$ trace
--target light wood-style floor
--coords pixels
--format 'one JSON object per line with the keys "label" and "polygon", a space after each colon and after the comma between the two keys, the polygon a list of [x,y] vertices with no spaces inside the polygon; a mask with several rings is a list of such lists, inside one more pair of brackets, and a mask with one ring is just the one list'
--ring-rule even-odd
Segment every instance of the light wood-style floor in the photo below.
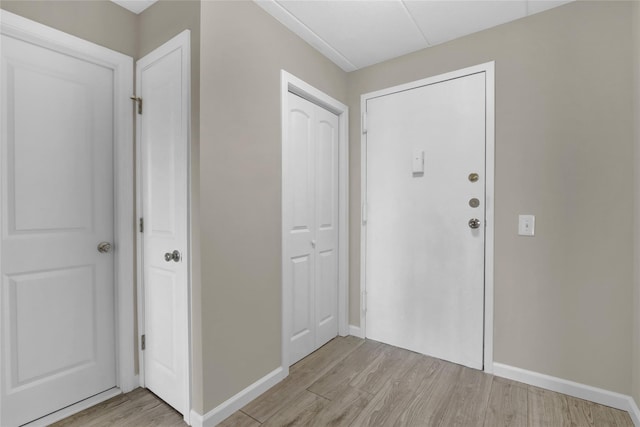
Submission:
{"label": "light wood-style floor", "polygon": [[[222,427],[293,426],[487,426],[586,426],[634,427],[626,412],[486,374],[475,370],[373,341],[349,337],[338,337],[291,367],[287,378],[221,423]],[[139,389],[129,394],[117,397],[60,422],[55,426],[184,426],[180,415],[147,391]]]}

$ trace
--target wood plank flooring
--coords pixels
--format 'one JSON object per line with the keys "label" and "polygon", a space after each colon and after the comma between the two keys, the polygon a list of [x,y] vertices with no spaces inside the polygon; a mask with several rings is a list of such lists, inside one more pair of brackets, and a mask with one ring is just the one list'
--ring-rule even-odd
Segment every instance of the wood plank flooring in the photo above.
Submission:
{"label": "wood plank flooring", "polygon": [[[349,337],[338,337],[291,367],[288,377],[221,423],[221,427],[357,426],[425,426],[532,427],[588,426],[633,427],[631,419],[626,412],[490,375],[468,368],[373,341]],[[150,426],[184,426],[181,415],[146,390],[138,389],[126,395],[119,396],[55,424],[64,427],[110,425],[139,427]]]}

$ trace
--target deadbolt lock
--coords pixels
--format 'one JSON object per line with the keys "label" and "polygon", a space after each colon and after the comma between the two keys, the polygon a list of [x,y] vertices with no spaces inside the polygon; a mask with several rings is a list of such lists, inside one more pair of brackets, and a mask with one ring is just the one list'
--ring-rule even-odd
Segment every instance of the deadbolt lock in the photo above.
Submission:
{"label": "deadbolt lock", "polygon": [[479,178],[479,175],[476,173],[473,173],[469,174],[468,178],[470,182],[477,182]]}
{"label": "deadbolt lock", "polygon": [[469,206],[473,208],[477,208],[480,204],[480,203],[479,199],[475,198],[471,198],[469,201]]}

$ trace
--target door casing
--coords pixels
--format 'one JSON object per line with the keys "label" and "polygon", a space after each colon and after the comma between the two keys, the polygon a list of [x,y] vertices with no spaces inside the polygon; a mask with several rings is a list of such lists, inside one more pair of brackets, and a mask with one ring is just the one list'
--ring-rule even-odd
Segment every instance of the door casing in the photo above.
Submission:
{"label": "door casing", "polygon": [[[349,335],[348,316],[348,282],[349,272],[348,217],[349,213],[348,208],[349,163],[348,152],[348,107],[286,71],[281,70],[282,170],[282,187],[283,195],[289,186],[289,182],[286,153],[290,143],[288,136],[289,125],[288,114],[289,108],[288,93],[291,92],[337,115],[339,119],[339,166],[338,225],[339,229],[338,244],[338,334],[342,336]],[[281,269],[282,289],[282,334],[281,365],[284,377],[289,374],[289,341],[291,326],[291,311],[292,290],[287,285],[283,275],[287,259],[284,217],[285,208],[283,196],[281,229],[282,243],[281,253],[282,259]]]}
{"label": "door casing", "polygon": [[[187,178],[186,200],[187,216],[187,245],[182,254],[182,258],[187,264],[188,277],[185,289],[187,305],[186,320],[187,329],[184,333],[186,337],[186,346],[183,350],[183,356],[186,365],[184,369],[185,374],[184,383],[186,407],[183,414],[183,418],[187,424],[191,425],[191,352],[191,314],[192,310],[191,291],[192,262],[191,235],[192,231],[191,214],[191,88],[190,30],[185,30],[136,62],[138,65],[143,60],[147,65],[152,63],[166,54],[177,49],[182,49],[183,60],[182,64],[183,86],[182,92],[184,96],[181,101],[187,114],[186,122],[187,138],[186,144],[187,156],[186,174]],[[140,343],[145,330],[144,301],[145,295],[143,273],[143,235],[138,227],[136,234],[137,250],[137,314],[138,336],[136,342]],[[144,218],[143,205],[141,132],[143,126],[137,125],[136,146],[136,219]],[[145,372],[144,353],[138,346],[139,380],[139,385],[145,388]],[[144,105],[143,108],[143,115],[135,114],[138,122],[144,118]],[[140,87],[140,72],[136,76],[137,87]]]}
{"label": "door casing", "polygon": [[[134,283],[134,225],[131,220],[131,213],[134,209],[133,198],[134,175],[133,170],[133,131],[132,106],[129,97],[133,89],[133,58],[9,12],[0,9],[0,30],[2,34],[103,66],[113,71],[114,81],[114,215],[115,306],[116,356],[117,387],[112,391],[81,402],[29,424],[45,425],[54,422],[117,394],[132,391],[138,384],[138,379],[135,373],[134,340],[134,303],[133,299]],[[4,377],[0,372],[0,382],[4,382]],[[0,400],[0,412],[3,404]]]}
{"label": "door casing", "polygon": [[493,338],[494,304],[494,197],[495,149],[495,61],[474,66],[369,93],[361,95],[361,110],[363,114],[361,133],[361,194],[360,198],[361,214],[360,228],[361,232],[360,249],[360,334],[362,338],[366,337],[366,255],[367,229],[366,225],[367,193],[366,109],[366,102],[370,99],[462,77],[473,74],[484,72],[486,77],[485,94],[485,127],[486,131],[485,140],[485,216],[485,238],[484,293],[484,372],[493,373]]}

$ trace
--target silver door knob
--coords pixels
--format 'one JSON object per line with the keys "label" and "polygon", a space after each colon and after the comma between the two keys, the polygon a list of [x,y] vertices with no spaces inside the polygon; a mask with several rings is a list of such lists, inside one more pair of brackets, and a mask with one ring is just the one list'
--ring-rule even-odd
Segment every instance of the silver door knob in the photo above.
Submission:
{"label": "silver door knob", "polygon": [[166,262],[172,262],[170,261],[179,262],[181,258],[181,255],[179,251],[177,250],[172,251],[174,252],[168,253],[170,252],[165,253],[164,257]]}
{"label": "silver door knob", "polygon": [[473,218],[469,220],[468,224],[471,229],[476,229],[480,227],[480,220],[476,218]]}
{"label": "silver door knob", "polygon": [[102,253],[106,253],[110,252],[112,247],[111,243],[107,242],[100,242],[97,247],[98,252]]}

